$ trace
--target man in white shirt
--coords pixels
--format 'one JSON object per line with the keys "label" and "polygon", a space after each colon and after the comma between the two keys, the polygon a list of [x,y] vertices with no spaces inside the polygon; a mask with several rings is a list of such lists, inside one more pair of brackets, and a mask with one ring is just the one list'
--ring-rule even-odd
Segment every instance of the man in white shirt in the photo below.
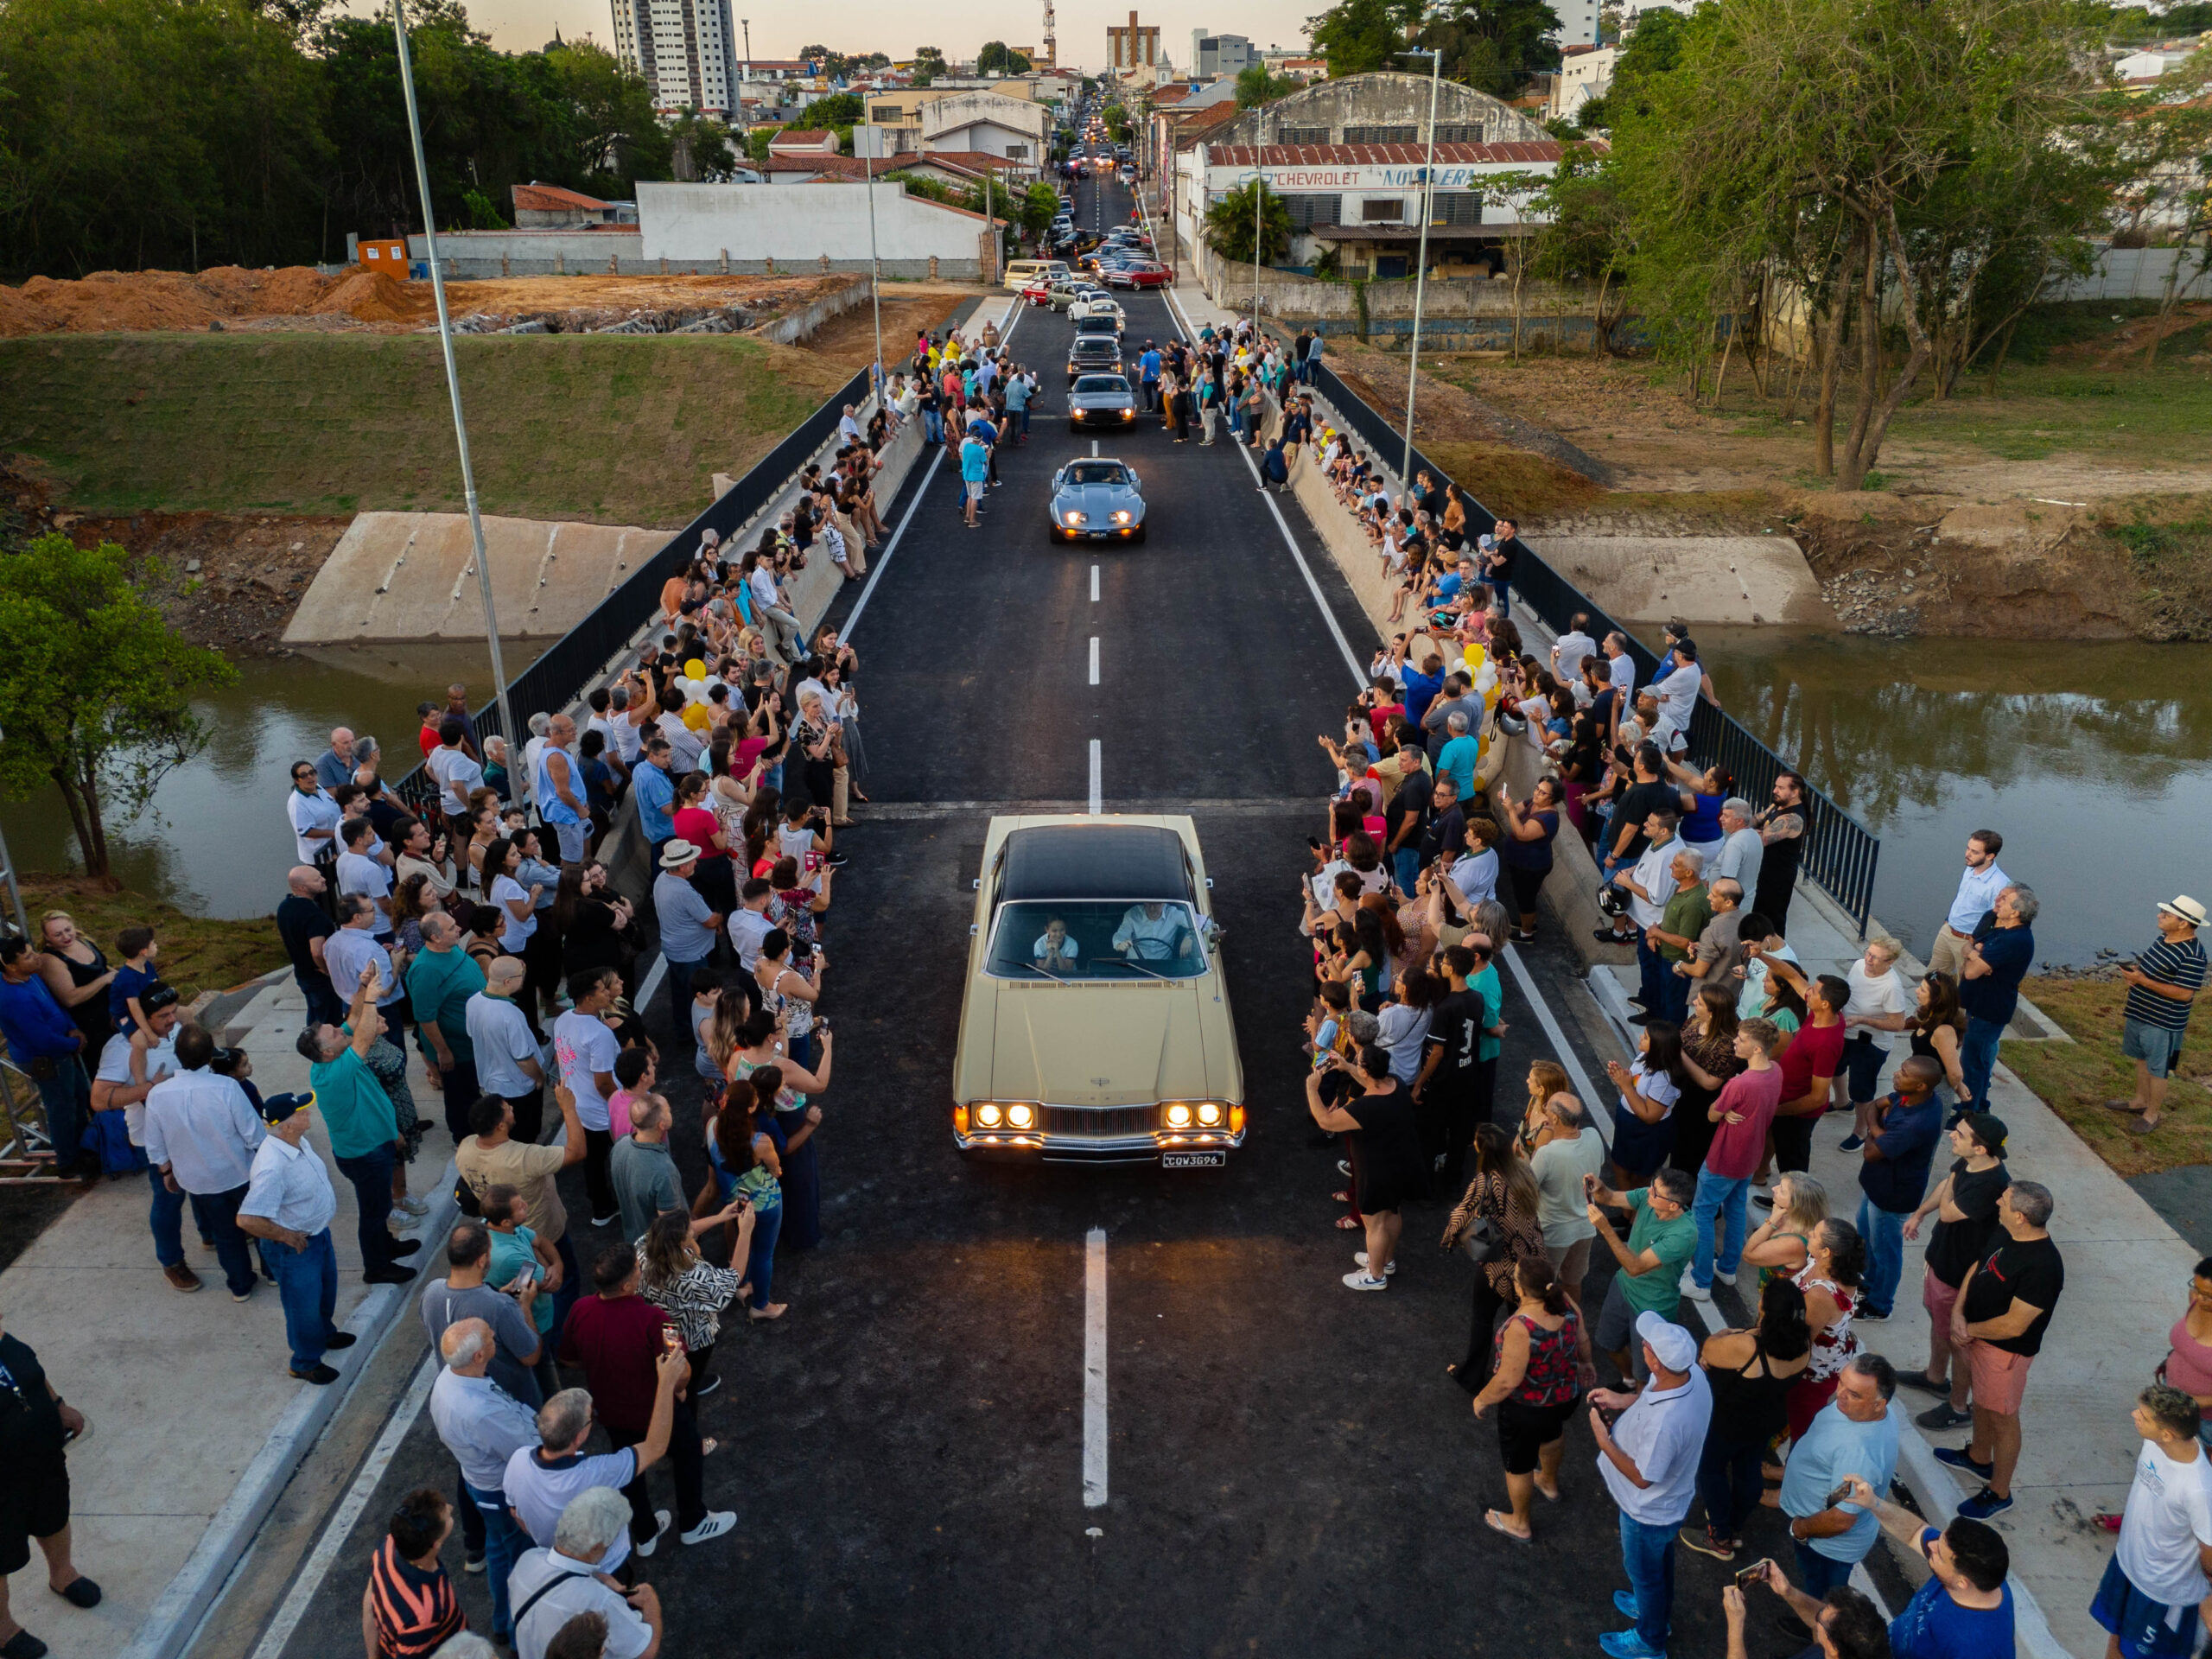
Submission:
{"label": "man in white shirt", "polygon": [[764,877],[748,878],[740,887],[740,906],[731,915],[726,926],[741,966],[749,976],[757,965],[762,942],[772,926],[765,912],[773,894],[772,884]]}
{"label": "man in white shirt", "polygon": [[2169,1383],[2154,1383],[2140,1393],[2132,1421],[2144,1440],[2124,1511],[2117,1547],[2094,1599],[2090,1614],[2112,1636],[2107,1655],[2180,1656],[2196,1651],[2200,1605],[2212,1588],[2212,1474],[2198,1437],[2199,1409],[2192,1396]]}
{"label": "man in white shirt", "polygon": [[374,963],[380,982],[388,988],[379,1007],[389,1007],[406,995],[391,953],[375,934],[380,913],[368,899],[354,894],[339,901],[339,929],[325,938],[325,963],[334,991],[342,1003],[349,1003],[365,969]]}
{"label": "man in white shirt", "polygon": [[186,1025],[177,1033],[175,1045],[176,1071],[155,1085],[146,1097],[143,1122],[145,1154],[171,1192],[183,1195],[189,1202],[201,1234],[213,1239],[233,1300],[249,1300],[257,1285],[256,1271],[238,1217],[253,1173],[254,1155],[267,1134],[240,1084],[208,1069],[217,1046],[212,1035],[197,1025]]}
{"label": "man in white shirt", "polygon": [[504,1493],[505,1469],[515,1452],[540,1444],[532,1410],[487,1376],[496,1343],[490,1325],[481,1318],[455,1319],[439,1338],[444,1367],[434,1383],[428,1407],[437,1433],[460,1467],[463,1498],[480,1517],[471,1554],[484,1567],[493,1600],[493,1636],[497,1642],[512,1647],[512,1620],[507,1595],[508,1576],[530,1544],[507,1506]]}
{"label": "man in white shirt", "polygon": [[1621,701],[1616,707],[1625,708],[1634,690],[1635,670],[1634,660],[1628,652],[1626,635],[1617,631],[1607,633],[1603,642],[1602,651],[1606,661],[1609,681],[1620,695]]}
{"label": "man in white shirt", "polygon": [[1755,811],[1748,799],[1732,795],[1725,801],[1719,818],[1724,838],[1707,866],[1708,880],[1729,880],[1737,882],[1746,893],[1755,890],[1764,850],[1764,842],[1751,823]]}
{"label": "man in white shirt", "polygon": [[1597,643],[1586,631],[1591,620],[1586,613],[1577,613],[1572,619],[1568,631],[1560,636],[1552,646],[1550,655],[1555,678],[1562,684],[1572,684],[1580,680],[1583,663],[1598,649]]}
{"label": "man in white shirt", "polygon": [[367,898],[378,914],[370,931],[380,941],[388,942],[395,936],[391,901],[392,872],[371,849],[378,846],[372,821],[365,817],[345,821],[340,827],[340,838],[344,847],[337,860],[337,889],[341,898],[354,896]]}
{"label": "man in white shirt", "polygon": [[592,1488],[573,1497],[558,1518],[550,1548],[529,1550],[518,1564],[507,1585],[507,1599],[518,1613],[513,1637],[518,1659],[543,1659],[553,1638],[578,1615],[594,1612],[605,1621],[607,1630],[600,1659],[658,1659],[664,1630],[656,1591],[649,1584],[626,1590],[609,1573],[608,1554],[626,1535],[629,1509],[619,1495],[606,1488]]}
{"label": "man in white shirt", "polygon": [[1131,906],[1125,913],[1110,942],[1126,960],[1161,962],[1192,954],[1197,943],[1179,906],[1171,907],[1162,903],[1148,902]]}
{"label": "man in white shirt", "polygon": [[[1889,1057],[1893,1035],[1908,1028],[1916,1004],[1895,967],[1902,949],[1894,941],[1878,938],[1870,940],[1861,957],[1852,963],[1844,975],[1851,992],[1842,1014],[1847,1037],[1843,1065],[1834,1077],[1835,1092],[1857,1108],[1874,1100],[1879,1075]],[[1840,1149],[1856,1152],[1863,1129],[1855,1128]]]}
{"label": "man in white shirt", "polygon": [[458,845],[465,842],[472,832],[467,819],[469,793],[485,785],[482,766],[467,748],[467,726],[457,715],[447,714],[442,721],[440,729],[441,744],[425,760],[426,768],[440,785],[440,809],[446,816],[448,831]]}
{"label": "man in white shirt", "polygon": [[299,861],[329,871],[334,865],[338,849],[336,837],[341,815],[334,796],[319,784],[313,764],[302,762],[293,767],[292,787],[286,802],[288,817],[296,836],[296,851]]}
{"label": "man in white shirt", "polygon": [[[1697,1343],[1688,1331],[1646,1311],[1635,1322],[1649,1378],[1641,1391],[1593,1389],[1589,1421],[1599,1452],[1598,1468],[1620,1511],[1621,1546],[1630,1590],[1613,1596],[1615,1607],[1635,1620],[1634,1629],[1601,1637],[1601,1646],[1617,1659],[1640,1659],[1665,1653],[1671,1618],[1672,1561],[1677,1531],[1688,1514],[1695,1491],[1697,1469],[1712,1411],[1711,1389],[1697,1362]],[[1624,1413],[1610,1428],[1604,1421],[1606,1410]]]}
{"label": "man in white shirt", "polygon": [[856,419],[855,404],[845,404],[838,427],[841,442],[847,445],[856,444],[861,441],[861,430]]}
{"label": "man in white shirt", "polygon": [[[537,1444],[515,1450],[507,1464],[501,1484],[510,1509],[533,1541],[556,1543],[558,1522],[568,1505],[582,1491],[598,1487],[615,1494],[622,1503],[624,1529],[609,1544],[605,1569],[618,1570],[632,1552],[631,1508],[621,1492],[666,1453],[674,1427],[675,1391],[689,1373],[689,1360],[681,1350],[663,1350],[656,1358],[657,1391],[645,1439],[608,1453],[588,1455],[583,1452],[594,1421],[593,1397],[586,1389],[568,1389],[556,1395],[536,1413]],[[658,1529],[652,1539],[636,1545],[639,1555],[649,1558],[671,1522],[667,1510],[655,1512]]]}
{"label": "man in white shirt", "polygon": [[800,643],[803,631],[780,592],[772,569],[765,563],[756,563],[747,580],[754,621],[767,639],[770,648],[784,664],[795,664],[802,659],[804,652]]}
{"label": "man in white shirt", "polygon": [[[174,1049],[180,1014],[178,993],[164,983],[155,983],[144,990],[140,1003],[148,1024],[114,1033],[104,1045],[91,1085],[90,1102],[93,1114],[119,1109],[124,1112],[129,1143],[143,1149],[144,1143],[144,1101],[154,1084],[178,1071]],[[152,1195],[149,1221],[158,1261],[170,1286],[186,1294],[200,1288],[202,1281],[187,1263],[181,1239],[182,1192],[172,1191],[158,1167],[149,1162],[148,1173]]]}
{"label": "man in white shirt", "polygon": [[1659,710],[1656,740],[1666,749],[1673,734],[1688,734],[1703,678],[1694,642],[1685,639],[1677,643],[1662,668],[1664,671],[1649,687],[1657,699]]}
{"label": "man in white shirt", "polygon": [[1649,930],[1659,927],[1664,920],[1666,904],[1676,890],[1675,855],[1682,850],[1676,834],[1677,817],[1669,811],[1653,811],[1644,822],[1648,845],[1632,868],[1617,871],[1611,880],[1629,894],[1629,913],[1637,931],[1635,944],[1641,972],[1641,999],[1646,1017],[1660,1014],[1671,968],[1649,938]]}
{"label": "man in white shirt", "polygon": [[1961,982],[1966,960],[1967,948],[1981,918],[1994,910],[1997,895],[2013,882],[1997,862],[2004,841],[1998,830],[1983,829],[1972,832],[1963,853],[1965,868],[1944,925],[1939,929],[1928,956],[1929,972],[1949,975],[1955,985]]}

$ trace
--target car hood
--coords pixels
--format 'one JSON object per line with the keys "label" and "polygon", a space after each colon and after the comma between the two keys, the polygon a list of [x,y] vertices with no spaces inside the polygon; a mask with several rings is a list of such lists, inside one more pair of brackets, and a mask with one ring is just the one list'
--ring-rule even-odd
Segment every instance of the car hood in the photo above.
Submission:
{"label": "car hood", "polygon": [[1046,982],[1007,981],[999,985],[990,1097],[1071,1105],[1128,1105],[1203,1097],[1210,1091],[1199,1013],[1200,980],[1168,982],[1134,980],[1127,983],[1086,983],[1077,989]]}
{"label": "car hood", "polygon": [[1102,522],[1117,510],[1141,511],[1142,504],[1136,492],[1123,485],[1102,484],[1064,485],[1053,498],[1053,511],[1063,513],[1071,509],[1083,512],[1090,521]]}
{"label": "car hood", "polygon": [[1135,400],[1134,389],[1126,391],[1094,391],[1068,393],[1071,406],[1088,408],[1115,409],[1132,404]]}

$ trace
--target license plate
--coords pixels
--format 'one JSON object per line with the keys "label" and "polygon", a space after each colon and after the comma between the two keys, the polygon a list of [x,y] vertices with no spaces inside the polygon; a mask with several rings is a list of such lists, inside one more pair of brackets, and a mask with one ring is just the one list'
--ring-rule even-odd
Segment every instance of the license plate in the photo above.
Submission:
{"label": "license plate", "polygon": [[1168,1169],[1190,1168],[1218,1168],[1225,1166],[1226,1156],[1225,1150],[1182,1152],[1168,1151],[1162,1154],[1162,1167]]}

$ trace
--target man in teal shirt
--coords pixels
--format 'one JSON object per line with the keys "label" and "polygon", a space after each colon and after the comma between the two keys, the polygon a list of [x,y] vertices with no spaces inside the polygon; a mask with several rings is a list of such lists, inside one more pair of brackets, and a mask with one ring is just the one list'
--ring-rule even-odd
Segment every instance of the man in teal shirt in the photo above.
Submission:
{"label": "man in teal shirt", "polygon": [[964,499],[964,519],[969,527],[978,527],[977,515],[988,474],[990,456],[987,444],[971,434],[962,444],[960,456]]}
{"label": "man in teal shirt", "polygon": [[468,999],[486,988],[486,976],[473,957],[460,946],[457,925],[443,912],[435,912],[419,924],[424,947],[410,963],[404,976],[413,1012],[427,1054],[435,1060],[441,1077],[447,1127],[456,1146],[471,1132],[467,1115],[480,1092],[474,1065],[474,1046],[467,1030],[466,1008]]}
{"label": "man in teal shirt", "polygon": [[416,1241],[395,1239],[386,1225],[393,1207],[394,1175],[401,1147],[394,1105],[365,1059],[385,1027],[377,1003],[386,990],[377,963],[364,969],[344,1026],[316,1025],[302,1031],[296,1046],[310,1065],[310,1085],[331,1144],[334,1162],[355,1190],[358,1207],[358,1234],[367,1283],[408,1283],[414,1272],[399,1265],[400,1258],[418,1248]]}
{"label": "man in teal shirt", "polygon": [[1026,372],[1018,369],[1008,377],[1005,394],[1007,409],[1014,420],[1018,442],[1025,443],[1029,432],[1031,390]]}
{"label": "man in teal shirt", "polygon": [[1446,728],[1451,735],[1436,757],[1437,772],[1452,775],[1457,785],[1460,802],[1471,804],[1475,798],[1475,779],[1481,758],[1480,739],[1471,731],[1466,715],[1455,709],[1446,719]]}

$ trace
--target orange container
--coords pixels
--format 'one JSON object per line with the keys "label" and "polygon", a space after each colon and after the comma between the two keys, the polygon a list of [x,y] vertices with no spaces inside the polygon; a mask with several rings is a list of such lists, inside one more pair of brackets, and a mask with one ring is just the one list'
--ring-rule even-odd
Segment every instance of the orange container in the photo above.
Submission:
{"label": "orange container", "polygon": [[407,275],[408,252],[405,242],[401,239],[377,240],[362,239],[357,243],[359,262],[365,270],[380,270],[402,278]]}

